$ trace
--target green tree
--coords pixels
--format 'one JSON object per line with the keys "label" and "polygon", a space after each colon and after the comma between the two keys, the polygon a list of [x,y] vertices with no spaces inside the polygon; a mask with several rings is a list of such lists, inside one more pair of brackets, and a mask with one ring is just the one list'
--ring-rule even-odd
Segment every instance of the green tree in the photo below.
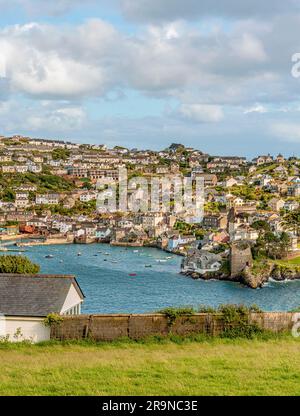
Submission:
{"label": "green tree", "polygon": [[52,155],[53,160],[67,160],[67,159],[70,155],[70,151],[67,149],[58,148],[53,150]]}
{"label": "green tree", "polygon": [[24,256],[20,256],[4,255],[5,256],[0,256],[0,273],[17,274],[35,274],[39,273],[40,270],[40,266],[31,262],[28,258]]}
{"label": "green tree", "polygon": [[289,212],[285,215],[284,216],[282,221],[281,224],[285,230],[295,232],[299,237],[300,233],[300,209],[298,208],[297,210]]}

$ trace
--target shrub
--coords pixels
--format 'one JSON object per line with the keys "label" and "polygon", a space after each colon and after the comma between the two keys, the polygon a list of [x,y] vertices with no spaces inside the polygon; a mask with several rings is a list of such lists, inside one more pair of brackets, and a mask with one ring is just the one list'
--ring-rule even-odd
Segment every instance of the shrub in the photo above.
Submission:
{"label": "shrub", "polygon": [[40,266],[31,262],[27,257],[22,256],[18,256],[4,255],[5,256],[0,256],[0,273],[17,274],[35,274],[39,273],[40,269]]}
{"label": "shrub", "polygon": [[177,308],[173,307],[169,307],[159,311],[157,312],[163,314],[168,318],[168,325],[171,326],[175,323],[176,319],[181,316],[190,316],[196,313],[196,312],[193,307],[192,307],[186,306],[188,307],[181,307]]}
{"label": "shrub", "polygon": [[217,309],[209,306],[204,305],[200,305],[198,311],[200,313],[208,313],[213,314],[217,313]]}
{"label": "shrub", "polygon": [[54,325],[60,325],[62,323],[63,319],[63,317],[55,313],[51,313],[47,315],[47,316],[44,320],[44,324],[46,327],[50,327]]}
{"label": "shrub", "polygon": [[247,338],[251,339],[258,335],[260,335],[265,331],[256,324],[249,323],[249,315],[253,312],[258,313],[263,312],[255,305],[249,307],[242,305],[221,305],[218,310],[222,314],[222,319],[225,325],[225,328],[220,337],[231,338]]}

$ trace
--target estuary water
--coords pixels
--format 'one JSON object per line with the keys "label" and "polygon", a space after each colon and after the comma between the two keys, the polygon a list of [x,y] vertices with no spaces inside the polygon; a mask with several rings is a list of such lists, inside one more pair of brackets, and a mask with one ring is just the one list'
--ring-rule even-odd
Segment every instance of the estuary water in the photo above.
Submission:
{"label": "estuary water", "polygon": [[[153,248],[130,248],[112,247],[108,245],[93,244],[91,245],[73,245],[39,246],[27,247],[25,255],[35,262],[41,265],[41,273],[58,274],[74,274],[78,281],[86,297],[83,306],[82,313],[140,313],[157,311],[168,306],[190,306],[208,305],[215,306],[226,303],[256,304],[266,311],[286,311],[300,306],[300,281],[279,283],[270,281],[263,289],[253,290],[236,283],[227,282],[194,280],[179,274],[182,258]],[[50,254],[54,258],[45,258]]]}

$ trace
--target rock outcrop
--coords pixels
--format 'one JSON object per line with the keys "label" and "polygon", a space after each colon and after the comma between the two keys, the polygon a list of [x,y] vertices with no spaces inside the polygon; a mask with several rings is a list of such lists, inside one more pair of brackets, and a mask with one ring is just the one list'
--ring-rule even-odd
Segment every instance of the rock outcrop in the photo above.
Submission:
{"label": "rock outcrop", "polygon": [[271,273],[272,280],[273,279],[277,281],[294,280],[300,279],[300,266],[298,267],[288,266],[276,264],[274,264]]}
{"label": "rock outcrop", "polygon": [[182,273],[195,279],[212,280],[214,279],[225,281],[239,282],[242,284],[254,289],[260,288],[271,279],[278,281],[295,280],[300,279],[300,267],[287,266],[269,262],[263,262],[260,264],[255,263],[255,266],[247,266],[237,275],[233,276],[228,272],[222,270],[212,273],[201,274],[193,272]]}

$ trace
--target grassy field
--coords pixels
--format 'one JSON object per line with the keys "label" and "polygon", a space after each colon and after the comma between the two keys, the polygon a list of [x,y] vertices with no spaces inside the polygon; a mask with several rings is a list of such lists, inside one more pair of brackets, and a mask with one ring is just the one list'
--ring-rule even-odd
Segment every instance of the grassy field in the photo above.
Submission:
{"label": "grassy field", "polygon": [[300,265],[300,257],[297,257],[288,261],[288,264],[299,265]]}
{"label": "grassy field", "polygon": [[287,336],[276,339],[266,340],[230,340],[220,339],[196,341],[190,340],[173,342],[166,340],[158,342],[148,341],[144,343],[122,342],[111,344],[69,344],[24,345],[12,346],[0,345],[1,370],[0,375],[0,395],[300,395],[300,340]]}
{"label": "grassy field", "polygon": [[300,257],[298,257],[288,260],[277,260],[276,263],[287,266],[300,266]]}

